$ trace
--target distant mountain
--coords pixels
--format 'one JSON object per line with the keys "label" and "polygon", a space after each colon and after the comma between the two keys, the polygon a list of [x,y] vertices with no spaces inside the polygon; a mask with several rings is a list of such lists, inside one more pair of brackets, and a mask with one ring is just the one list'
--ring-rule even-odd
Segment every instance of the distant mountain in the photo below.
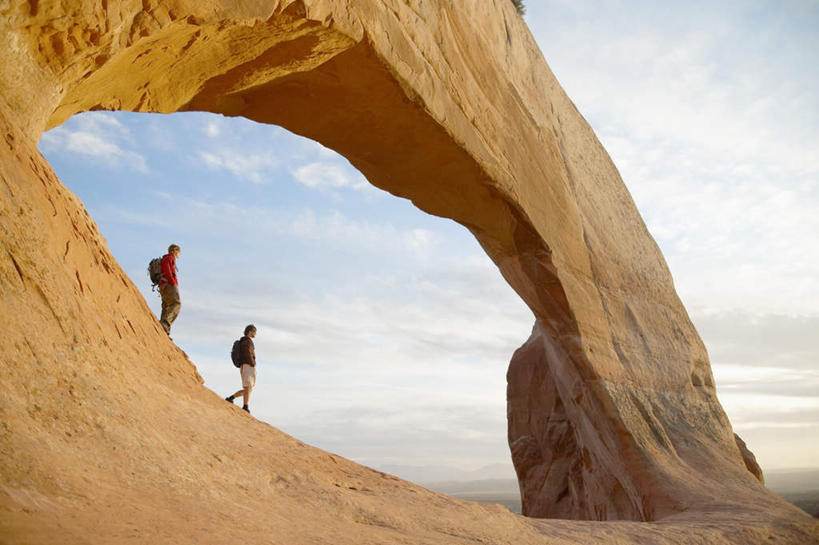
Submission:
{"label": "distant mountain", "polygon": [[431,490],[442,493],[459,497],[484,495],[502,497],[519,497],[519,487],[517,479],[481,479],[483,480],[465,481],[444,481],[424,483],[425,487]]}
{"label": "distant mountain", "polygon": [[[452,467],[442,466],[382,465],[379,470],[422,485],[437,484],[446,484],[448,488],[452,488],[451,484],[472,481],[516,481],[516,476],[512,464],[496,463],[473,470],[465,470]],[[779,494],[784,493],[818,491],[819,487],[819,467],[809,469],[780,469],[764,471],[766,486],[772,491]],[[463,488],[458,485],[454,488]]]}
{"label": "distant mountain", "polygon": [[[415,481],[431,490],[468,500],[502,504],[514,512],[520,513],[520,501],[518,484],[513,472],[511,477],[507,476],[470,479],[469,475],[486,476],[499,473],[504,473],[507,468],[511,471],[511,466],[497,464],[469,472],[435,467],[415,468],[415,475],[427,477],[428,479]],[[766,486],[770,490],[815,517],[819,518],[819,469],[782,469],[765,471]]]}
{"label": "distant mountain", "polygon": [[379,470],[422,485],[427,485],[431,483],[494,480],[517,480],[512,464],[495,463],[473,470],[465,470],[451,467],[439,466],[382,465]]}

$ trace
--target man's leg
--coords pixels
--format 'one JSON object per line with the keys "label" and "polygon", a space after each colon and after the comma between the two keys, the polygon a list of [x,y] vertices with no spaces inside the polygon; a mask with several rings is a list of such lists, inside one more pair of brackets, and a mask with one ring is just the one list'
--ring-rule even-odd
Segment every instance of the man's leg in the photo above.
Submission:
{"label": "man's leg", "polygon": [[234,399],[240,395],[243,397],[243,409],[249,412],[249,399],[252,388],[246,387],[240,390],[239,390],[232,395],[225,398],[229,402],[233,403]]}
{"label": "man's leg", "polygon": [[164,318],[163,318],[168,325],[168,330],[170,330],[170,326],[176,319],[181,309],[181,301],[178,286],[172,286],[168,285],[169,300],[167,309],[163,309]]}
{"label": "man's leg", "polygon": [[171,325],[178,315],[180,310],[181,305],[178,287],[163,283],[160,287],[160,292],[162,303],[162,309],[160,323],[167,334],[170,334]]}
{"label": "man's leg", "polygon": [[248,365],[243,364],[241,368],[241,373],[243,389],[239,390],[232,395],[225,398],[229,402],[233,403],[235,397],[242,395],[243,399],[243,409],[249,412],[249,402],[250,394],[255,384],[255,368]]}
{"label": "man's leg", "polygon": [[164,330],[165,330],[166,334],[170,334],[170,326],[166,320],[167,316],[168,308],[170,304],[170,300],[169,295],[166,287],[168,286],[164,284],[159,286],[159,290],[161,298],[161,312],[160,323]]}
{"label": "man's leg", "polygon": [[250,393],[255,385],[255,367],[245,364],[243,364],[241,369],[243,390],[243,399],[244,403],[242,408],[249,413],[249,403]]}
{"label": "man's leg", "polygon": [[244,396],[245,389],[241,389],[226,398],[226,399],[232,402],[236,397],[240,396]]}

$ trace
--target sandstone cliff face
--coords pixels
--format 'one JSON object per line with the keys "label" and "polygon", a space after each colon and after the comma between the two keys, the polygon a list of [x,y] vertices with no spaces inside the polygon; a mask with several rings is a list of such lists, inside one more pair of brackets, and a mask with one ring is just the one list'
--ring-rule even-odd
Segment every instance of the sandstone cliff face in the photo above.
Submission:
{"label": "sandstone cliff face", "polygon": [[[0,120],[4,142],[0,150],[0,252],[2,391],[0,529],[10,542],[85,542],[102,532],[110,543],[128,539],[223,542],[232,537],[286,543],[600,542],[806,543],[819,541],[819,530],[809,518],[767,492],[753,474],[752,454],[740,449],[718,401],[706,351],[676,295],[669,272],[607,154],[552,75],[512,4],[506,0],[449,2],[383,0],[221,1],[12,2],[0,5]],[[509,440],[528,516],[604,520],[664,521],[659,525],[602,525],[518,518],[498,508],[448,499],[306,446],[226,406],[203,388],[193,365],[166,337],[77,199],[61,185],[34,146],[41,132],[88,108],[163,112],[203,110],[278,124],[341,152],[375,185],[413,201],[421,209],[467,225],[537,318],[531,337],[513,356],[508,375]]]}

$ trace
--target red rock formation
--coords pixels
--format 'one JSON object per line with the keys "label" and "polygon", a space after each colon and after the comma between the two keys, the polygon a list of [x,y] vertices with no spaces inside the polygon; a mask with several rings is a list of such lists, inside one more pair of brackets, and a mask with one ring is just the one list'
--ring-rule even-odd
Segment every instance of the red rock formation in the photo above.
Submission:
{"label": "red rock formation", "polygon": [[762,470],[757,461],[754,455],[747,447],[745,443],[738,435],[734,434],[734,437],[738,447],[742,455],[745,466],[763,485],[764,483],[764,476]]}
{"label": "red rock formation", "polygon": [[[239,537],[252,542],[439,543],[464,541],[509,543],[610,542],[807,543],[819,540],[816,523],[769,493],[752,476],[717,399],[706,351],[675,293],[668,269],[604,149],[557,83],[511,3],[470,0],[462,2],[332,0],[220,2],[216,0],[25,2],[13,0],[0,7],[0,126],[5,143],[0,149],[0,284],[2,288],[0,530],[14,542],[118,541],[134,537],[153,541],[222,542]],[[661,520],[663,525],[607,525],[522,519],[494,508],[447,499],[306,446],[232,409],[202,387],[193,365],[166,337],[75,196],[65,189],[34,148],[41,132],[88,108],[163,112],[203,110],[281,125],[341,152],[375,185],[412,200],[420,209],[467,225],[538,319],[531,337],[515,355],[509,369],[509,437],[527,515],[589,519]]]}

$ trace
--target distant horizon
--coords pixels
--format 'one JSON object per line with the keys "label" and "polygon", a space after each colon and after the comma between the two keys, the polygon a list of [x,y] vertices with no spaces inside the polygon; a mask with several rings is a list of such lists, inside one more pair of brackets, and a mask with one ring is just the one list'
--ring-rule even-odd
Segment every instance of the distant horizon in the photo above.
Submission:
{"label": "distant horizon", "polygon": [[[510,461],[508,465],[500,462],[495,462],[480,467],[468,469],[441,465],[437,466],[433,465],[391,464],[383,464],[373,468],[390,473],[384,470],[391,468],[424,470],[429,469],[449,470],[464,473],[478,474],[487,469],[495,469],[500,466],[507,467],[514,473],[514,466]],[[819,465],[814,466],[798,467],[777,467],[767,469],[763,467],[763,474],[776,473],[794,473],[815,472],[819,473]]]}

